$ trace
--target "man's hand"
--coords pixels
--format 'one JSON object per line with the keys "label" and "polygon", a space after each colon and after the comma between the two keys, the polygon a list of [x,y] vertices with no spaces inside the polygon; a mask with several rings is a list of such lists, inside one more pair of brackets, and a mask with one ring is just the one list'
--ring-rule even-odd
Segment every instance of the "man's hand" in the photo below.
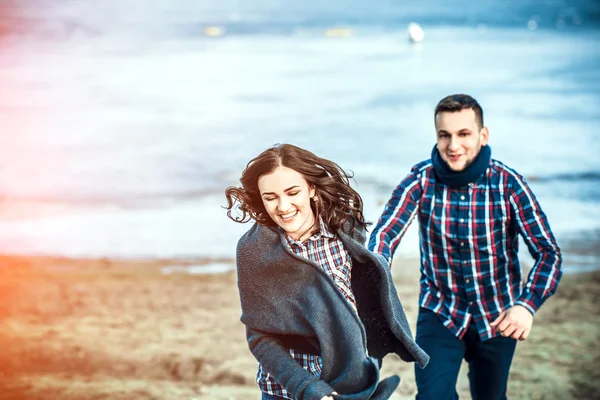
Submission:
{"label": "man's hand", "polygon": [[321,400],[334,400],[333,395],[338,395],[338,393],[334,391],[331,395],[323,397]]}
{"label": "man's hand", "polygon": [[532,328],[533,316],[529,310],[520,305],[516,305],[502,312],[490,325],[495,328],[505,337],[511,337],[518,340],[526,340]]}

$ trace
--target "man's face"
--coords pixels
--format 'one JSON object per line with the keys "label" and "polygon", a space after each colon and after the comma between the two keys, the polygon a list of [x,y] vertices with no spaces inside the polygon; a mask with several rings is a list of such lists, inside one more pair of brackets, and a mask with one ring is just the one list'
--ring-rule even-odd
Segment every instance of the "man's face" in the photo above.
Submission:
{"label": "man's face", "polygon": [[486,127],[479,129],[475,114],[472,109],[464,109],[458,112],[444,112],[438,113],[435,119],[435,123],[437,138],[437,148],[442,158],[449,166],[453,171],[458,172],[462,171],[472,163],[480,152],[481,148],[488,143],[489,133]]}

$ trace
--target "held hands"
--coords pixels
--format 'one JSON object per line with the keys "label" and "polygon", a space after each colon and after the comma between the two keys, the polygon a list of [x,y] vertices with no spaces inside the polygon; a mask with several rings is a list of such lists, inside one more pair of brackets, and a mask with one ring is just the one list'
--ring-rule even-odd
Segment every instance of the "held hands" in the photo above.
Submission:
{"label": "held hands", "polygon": [[331,393],[332,394],[328,396],[324,396],[321,400],[334,400],[333,395],[338,395],[338,393],[334,391],[335,392]]}
{"label": "held hands", "polygon": [[526,340],[532,328],[533,316],[526,308],[520,305],[516,305],[502,312],[490,325],[495,328],[505,337],[511,337],[518,340]]}

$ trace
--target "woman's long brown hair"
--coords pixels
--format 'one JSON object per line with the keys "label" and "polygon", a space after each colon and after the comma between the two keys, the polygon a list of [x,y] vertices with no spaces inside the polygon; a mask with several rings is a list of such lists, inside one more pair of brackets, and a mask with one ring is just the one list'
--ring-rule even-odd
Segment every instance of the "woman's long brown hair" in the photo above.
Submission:
{"label": "woman's long brown hair", "polygon": [[[292,169],[302,174],[310,186],[315,188],[318,201],[311,200],[311,205],[317,221],[320,216],[332,231],[337,231],[342,227],[345,221],[351,218],[354,223],[366,228],[367,224],[363,215],[363,202],[360,196],[350,185],[349,180],[354,176],[347,173],[334,162],[317,156],[311,152],[290,144],[281,144],[266,150],[249,162],[243,172],[240,181],[242,187],[230,186],[225,191],[228,204],[226,208],[228,217],[236,222],[245,223],[252,219],[261,224],[272,226],[277,226],[268,214],[263,204],[258,188],[258,181],[261,176],[272,172],[279,166],[284,166]],[[231,215],[234,209],[240,215]]]}

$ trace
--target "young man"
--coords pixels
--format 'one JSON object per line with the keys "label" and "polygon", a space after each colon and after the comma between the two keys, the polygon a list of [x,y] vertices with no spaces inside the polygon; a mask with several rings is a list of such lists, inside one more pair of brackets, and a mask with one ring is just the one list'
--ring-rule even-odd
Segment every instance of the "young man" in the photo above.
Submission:
{"label": "young man", "polygon": [[[458,398],[455,387],[463,357],[469,364],[469,376],[472,399],[505,399],[509,370],[517,341],[527,339],[532,326],[533,317],[543,302],[555,292],[561,276],[561,254],[546,217],[534,195],[521,175],[500,162],[491,158],[488,129],[483,124],[483,112],[476,100],[467,95],[458,94],[446,97],[439,102],[434,113],[437,142],[430,159],[415,165],[394,191],[369,240],[369,249],[391,259],[403,235],[414,217],[418,218],[420,230],[421,268],[419,311],[416,342],[432,358],[425,369],[415,368],[418,391],[417,399],[438,400]],[[535,263],[525,284],[517,255],[518,233],[522,236]]]}

